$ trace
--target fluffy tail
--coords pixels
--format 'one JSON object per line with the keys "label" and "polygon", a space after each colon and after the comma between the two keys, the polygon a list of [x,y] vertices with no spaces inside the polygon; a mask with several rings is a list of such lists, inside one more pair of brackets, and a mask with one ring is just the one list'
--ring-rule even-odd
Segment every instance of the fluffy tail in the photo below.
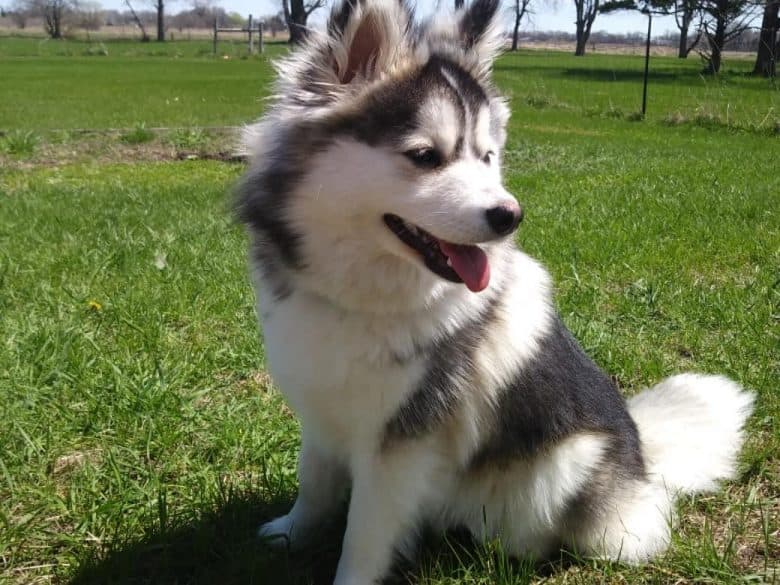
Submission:
{"label": "fluffy tail", "polygon": [[648,474],[648,481],[630,485],[616,496],[615,503],[600,522],[587,527],[576,539],[577,547],[591,554],[632,563],[645,561],[663,552],[669,546],[671,525],[674,519],[674,500],[677,493],[714,490],[718,480],[733,477],[736,470],[736,460],[743,441],[743,426],[752,409],[754,396],[724,377],[684,374],[669,378],[656,386],[640,393],[628,401],[628,408],[638,427]]}
{"label": "fluffy tail", "polygon": [[640,393],[628,400],[628,408],[638,427],[650,478],[660,480],[669,491],[699,492],[715,490],[717,480],[732,478],[736,470],[736,462],[743,440],[743,427],[752,410],[754,395],[745,391],[734,382],[724,377],[693,374],[682,374],[667,379],[656,386]]}

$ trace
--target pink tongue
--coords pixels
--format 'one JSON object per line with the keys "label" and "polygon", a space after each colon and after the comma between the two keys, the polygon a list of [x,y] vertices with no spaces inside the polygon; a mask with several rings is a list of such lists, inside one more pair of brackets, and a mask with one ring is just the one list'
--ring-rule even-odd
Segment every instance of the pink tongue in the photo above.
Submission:
{"label": "pink tongue", "polygon": [[479,292],[485,289],[488,285],[490,277],[490,268],[486,254],[478,247],[474,245],[462,245],[449,243],[440,240],[439,245],[441,250],[449,259],[453,269],[472,292]]}

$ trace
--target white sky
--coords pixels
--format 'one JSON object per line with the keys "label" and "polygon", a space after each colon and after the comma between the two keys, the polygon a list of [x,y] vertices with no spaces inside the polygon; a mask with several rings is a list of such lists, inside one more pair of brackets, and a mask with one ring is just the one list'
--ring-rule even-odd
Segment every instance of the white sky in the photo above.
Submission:
{"label": "white sky", "polygon": [[[531,15],[531,19],[521,24],[521,30],[562,31],[574,33],[575,10],[573,0],[532,0],[532,6],[535,14]],[[620,13],[598,16],[593,26],[593,31],[605,31],[613,33],[646,32],[647,20],[645,16],[635,12],[620,12]],[[245,16],[251,13],[254,17],[274,14],[281,10],[281,0],[216,0],[216,4],[229,12],[237,12]],[[653,36],[670,31],[677,32],[673,17],[655,17],[653,24]],[[189,7],[188,0],[167,0],[166,9],[170,14]],[[418,13],[425,14],[430,13],[435,5],[435,0],[418,0]],[[126,7],[122,0],[102,0],[101,4],[106,8],[124,10]],[[511,0],[504,0],[507,24],[507,28],[511,26]],[[134,5],[136,9],[152,5],[150,0],[135,0]],[[329,9],[325,8],[316,12],[316,20],[324,20]],[[453,0],[441,0],[443,6]]]}

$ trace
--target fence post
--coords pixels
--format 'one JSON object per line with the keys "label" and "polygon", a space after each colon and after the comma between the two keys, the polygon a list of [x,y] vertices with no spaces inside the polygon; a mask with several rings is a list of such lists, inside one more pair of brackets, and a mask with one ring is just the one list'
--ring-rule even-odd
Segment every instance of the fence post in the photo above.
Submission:
{"label": "fence post", "polygon": [[217,24],[217,20],[216,16],[214,20],[213,33],[213,54],[216,58],[217,52],[217,37],[218,31]]}
{"label": "fence post", "polygon": [[645,55],[645,61],[643,83],[642,110],[642,118],[644,119],[646,115],[647,101],[647,91],[649,71],[650,50],[651,38],[652,14],[648,9],[647,13],[648,19],[648,24]]}
{"label": "fence post", "polygon": [[249,14],[248,19],[248,24],[247,28],[248,30],[248,51],[250,55],[252,54],[254,49],[253,38],[253,19],[251,14]]}
{"label": "fence post", "polygon": [[258,22],[258,47],[260,55],[264,52],[264,40],[263,36],[264,32],[264,23],[262,20]]}

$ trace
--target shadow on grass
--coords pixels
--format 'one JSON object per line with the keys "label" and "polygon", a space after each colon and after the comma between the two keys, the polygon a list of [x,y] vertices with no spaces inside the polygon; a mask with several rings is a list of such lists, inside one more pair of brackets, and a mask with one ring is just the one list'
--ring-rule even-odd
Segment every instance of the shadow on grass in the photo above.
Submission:
{"label": "shadow on grass", "polygon": [[[256,529],[262,522],[287,511],[292,503],[288,501],[264,502],[259,494],[245,493],[229,493],[222,503],[202,513],[199,519],[163,529],[159,527],[140,540],[114,544],[106,551],[84,560],[76,575],[70,581],[70,585],[151,584],[180,585],[214,584],[309,585],[332,584],[339,553],[341,537],[318,537],[315,544],[302,554],[271,548],[256,537]],[[333,533],[344,528],[333,526]]]}
{"label": "shadow on grass", "polygon": [[[345,514],[313,539],[313,543],[300,553],[271,547],[256,538],[257,525],[289,510],[292,502],[285,500],[265,502],[258,493],[229,493],[222,504],[202,513],[201,518],[164,529],[157,528],[141,539],[112,545],[109,550],[84,559],[76,575],[69,581],[70,585],[198,585],[202,584],[239,585],[332,585],[340,552],[340,544],[345,526]],[[417,548],[416,562],[400,561],[396,563],[392,576],[384,580],[383,585],[403,585],[417,582],[419,573],[457,579],[464,571],[485,574],[501,583],[527,582],[533,577],[547,577],[571,565],[569,560],[539,563],[528,560],[511,559],[494,546],[477,544],[466,531],[452,531],[445,537],[426,531]]]}
{"label": "shadow on grass", "polygon": [[[601,82],[616,81],[642,81],[644,76],[644,70],[627,69],[595,68],[586,69],[572,68],[561,69],[560,75],[564,77],[577,78],[587,81]],[[682,77],[696,77],[687,72],[655,70],[651,70],[648,75],[649,80],[656,82],[677,83]]]}
{"label": "shadow on grass", "polygon": [[[696,84],[706,83],[710,84],[736,84],[741,89],[763,91],[778,89],[776,83],[763,81],[746,71],[724,70],[717,75],[704,74],[701,70],[660,67],[654,64],[651,57],[650,69],[648,77],[650,83],[663,84],[677,84],[681,83]],[[603,67],[579,67],[535,66],[529,69],[536,73],[543,72],[546,78],[568,79],[595,82],[632,82],[641,83],[644,76],[643,66],[638,65],[633,68]],[[494,67],[495,71],[510,73],[522,72],[527,67],[523,64],[510,61],[498,61]]]}

